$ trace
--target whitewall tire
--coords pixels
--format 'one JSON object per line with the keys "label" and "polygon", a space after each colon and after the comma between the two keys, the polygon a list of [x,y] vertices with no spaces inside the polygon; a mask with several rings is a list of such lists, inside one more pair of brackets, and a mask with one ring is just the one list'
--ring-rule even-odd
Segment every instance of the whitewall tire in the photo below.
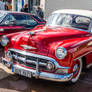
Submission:
{"label": "whitewall tire", "polygon": [[78,59],[76,62],[76,64],[78,67],[76,68],[78,68],[76,73],[73,74],[73,78],[69,81],[72,83],[76,83],[78,80],[81,74],[82,70],[82,59]]}

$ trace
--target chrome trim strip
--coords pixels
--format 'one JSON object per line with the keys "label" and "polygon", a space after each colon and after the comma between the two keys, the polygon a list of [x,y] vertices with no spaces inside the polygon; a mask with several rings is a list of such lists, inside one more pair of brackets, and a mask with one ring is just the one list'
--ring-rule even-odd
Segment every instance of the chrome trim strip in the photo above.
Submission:
{"label": "chrome trim strip", "polygon": [[[36,65],[36,62],[32,60],[28,60],[28,58],[26,61],[24,57],[20,57],[20,56],[16,58],[16,57],[17,56],[13,55],[14,58],[20,60],[24,62],[31,63]],[[42,62],[39,62],[39,65],[46,66],[46,63]]]}
{"label": "chrome trim strip", "polygon": [[36,67],[36,78],[38,78],[40,73],[39,70],[39,62],[37,58]]}
{"label": "chrome trim strip", "polygon": [[46,56],[44,56],[36,54],[31,53],[24,51],[16,49],[11,48],[11,49],[8,50],[12,51],[25,55],[37,57],[39,58],[40,56],[40,58],[52,61],[56,66],[56,68],[69,69],[69,67],[64,67],[59,65],[56,60],[50,57]]}
{"label": "chrome trim strip", "polygon": [[25,49],[38,49],[36,48],[31,46],[25,45],[21,45],[21,47],[23,47]]}
{"label": "chrome trim strip", "polygon": [[36,64],[36,62],[31,60],[26,60],[27,64],[28,63]]}
{"label": "chrome trim strip", "polygon": [[49,80],[53,81],[62,82],[68,81],[71,80],[72,76],[73,78],[73,73],[64,75],[59,75],[51,73],[41,72],[36,72],[36,70],[28,69],[17,65],[13,65],[13,67],[24,70],[28,71],[32,73],[33,77],[38,78]]}
{"label": "chrome trim strip", "polygon": [[92,63],[91,63],[87,65],[87,68],[90,68],[92,65]]}
{"label": "chrome trim strip", "polygon": [[74,59],[75,62],[77,59],[83,58],[82,57],[87,55],[88,54],[92,52],[91,50],[90,52],[88,52]]}

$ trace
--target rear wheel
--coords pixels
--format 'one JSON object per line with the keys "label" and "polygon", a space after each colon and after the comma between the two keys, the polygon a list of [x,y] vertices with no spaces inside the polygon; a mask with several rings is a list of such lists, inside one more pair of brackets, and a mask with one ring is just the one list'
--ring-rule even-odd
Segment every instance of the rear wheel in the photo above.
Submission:
{"label": "rear wheel", "polygon": [[76,62],[73,69],[73,78],[69,81],[72,83],[76,83],[78,80],[82,71],[82,59],[79,59],[74,62]]}

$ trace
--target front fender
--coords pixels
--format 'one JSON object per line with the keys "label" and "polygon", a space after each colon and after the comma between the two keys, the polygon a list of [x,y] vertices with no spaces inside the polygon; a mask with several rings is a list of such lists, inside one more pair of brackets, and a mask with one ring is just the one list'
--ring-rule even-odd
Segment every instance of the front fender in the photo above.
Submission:
{"label": "front fender", "polygon": [[[92,50],[91,46],[92,48],[92,45],[87,45],[91,42],[89,41],[92,41],[92,38],[90,37],[81,37],[83,38],[70,39],[61,41],[56,43],[57,42],[50,44],[49,56],[53,57],[55,59],[57,59],[56,60],[60,65],[70,67],[73,65],[74,58],[75,59],[84,54],[90,50]],[[65,48],[66,48],[67,52],[67,56],[63,59],[61,60],[56,58],[55,53],[57,47],[58,49],[59,46],[61,46]]]}

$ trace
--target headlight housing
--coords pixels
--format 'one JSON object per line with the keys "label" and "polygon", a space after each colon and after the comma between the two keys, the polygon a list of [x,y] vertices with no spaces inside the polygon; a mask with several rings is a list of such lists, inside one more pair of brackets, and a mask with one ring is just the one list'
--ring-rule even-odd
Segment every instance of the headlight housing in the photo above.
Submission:
{"label": "headlight housing", "polygon": [[67,50],[63,47],[58,47],[56,50],[55,54],[58,59],[64,59],[67,54]]}
{"label": "headlight housing", "polygon": [[9,40],[7,36],[5,34],[1,39],[1,44],[2,46],[6,46],[8,44]]}

